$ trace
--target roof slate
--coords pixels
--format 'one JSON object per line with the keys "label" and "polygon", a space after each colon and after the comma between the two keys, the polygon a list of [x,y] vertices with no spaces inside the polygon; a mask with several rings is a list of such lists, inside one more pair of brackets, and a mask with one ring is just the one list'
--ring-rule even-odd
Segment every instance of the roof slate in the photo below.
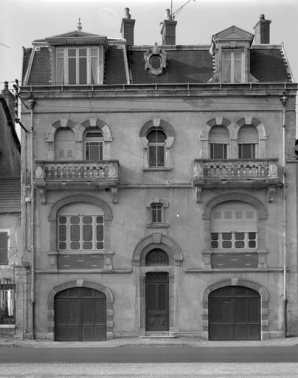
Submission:
{"label": "roof slate", "polygon": [[50,53],[49,49],[45,47],[41,47],[39,51],[35,51],[31,71],[29,78],[28,84],[43,84],[48,85],[51,81],[51,68],[50,63],[51,65]]}
{"label": "roof slate", "polygon": [[21,185],[20,178],[0,178],[0,213],[21,212]]}
{"label": "roof slate", "polygon": [[105,57],[105,65],[104,84],[110,85],[117,84],[126,84],[127,82],[125,71],[124,58],[124,54],[122,49],[119,49],[115,46],[110,46],[107,51]]}

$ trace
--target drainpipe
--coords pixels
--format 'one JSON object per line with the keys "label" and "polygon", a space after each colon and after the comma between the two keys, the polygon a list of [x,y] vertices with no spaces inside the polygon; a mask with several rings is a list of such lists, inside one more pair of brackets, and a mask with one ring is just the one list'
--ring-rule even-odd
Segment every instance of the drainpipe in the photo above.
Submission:
{"label": "drainpipe", "polygon": [[282,144],[283,142],[282,151],[282,181],[283,185],[282,190],[283,195],[282,198],[282,205],[283,227],[283,285],[284,307],[284,337],[287,337],[287,306],[288,302],[287,297],[287,244],[286,240],[287,234],[287,212],[286,214],[287,206],[287,199],[286,192],[287,188],[286,175],[286,107],[288,99],[285,92],[283,92],[283,96],[280,99],[283,107],[282,118],[283,129],[282,138]]}
{"label": "drainpipe", "polygon": [[34,235],[35,237],[34,228],[35,199],[34,182],[34,109],[36,102],[32,97],[28,102],[29,107],[31,111],[31,128],[30,132],[31,136],[31,160],[30,164],[31,174],[31,181],[30,185],[31,191],[31,196],[30,218],[31,222],[30,227],[31,255],[31,294],[32,316],[32,339],[35,340],[35,250]]}

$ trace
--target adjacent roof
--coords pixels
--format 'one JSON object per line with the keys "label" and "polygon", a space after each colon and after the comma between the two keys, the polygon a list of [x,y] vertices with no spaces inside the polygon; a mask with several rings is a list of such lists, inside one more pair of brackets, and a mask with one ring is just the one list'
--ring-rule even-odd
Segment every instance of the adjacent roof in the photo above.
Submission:
{"label": "adjacent roof", "polygon": [[21,212],[21,185],[20,178],[0,178],[0,213],[4,213]]}

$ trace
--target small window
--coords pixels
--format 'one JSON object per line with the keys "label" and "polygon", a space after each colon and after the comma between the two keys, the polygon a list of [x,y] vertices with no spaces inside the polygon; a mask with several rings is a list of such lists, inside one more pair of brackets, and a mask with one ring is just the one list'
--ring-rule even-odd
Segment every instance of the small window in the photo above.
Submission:
{"label": "small window", "polygon": [[162,223],[163,221],[163,205],[159,203],[154,203],[151,205],[152,223]]}
{"label": "small window", "polygon": [[222,57],[222,82],[225,83],[240,83],[244,82],[244,54],[241,52],[223,52]]}
{"label": "small window", "polygon": [[103,160],[103,138],[102,133],[98,131],[93,131],[95,132],[87,132],[85,135],[84,141],[85,147],[85,159],[88,161],[94,161]]}
{"label": "small window", "polygon": [[159,129],[154,129],[156,130],[152,130],[147,134],[149,157],[149,167],[153,168],[164,167],[165,165],[165,141],[167,138],[163,130]]}
{"label": "small window", "polygon": [[0,265],[7,265],[8,263],[8,233],[6,232],[0,232]]}

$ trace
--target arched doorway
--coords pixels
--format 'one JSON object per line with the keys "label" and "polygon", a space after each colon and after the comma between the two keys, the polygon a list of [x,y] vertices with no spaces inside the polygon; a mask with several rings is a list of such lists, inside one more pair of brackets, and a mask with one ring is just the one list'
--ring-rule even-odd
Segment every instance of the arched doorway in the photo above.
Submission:
{"label": "arched doorway", "polygon": [[261,298],[259,292],[247,287],[239,286],[225,286],[210,292],[208,299],[208,328],[209,340],[261,340]]}
{"label": "arched doorway", "polygon": [[83,287],[73,287],[59,292],[55,297],[55,341],[101,341],[106,340],[106,295],[99,291],[91,288]]}

